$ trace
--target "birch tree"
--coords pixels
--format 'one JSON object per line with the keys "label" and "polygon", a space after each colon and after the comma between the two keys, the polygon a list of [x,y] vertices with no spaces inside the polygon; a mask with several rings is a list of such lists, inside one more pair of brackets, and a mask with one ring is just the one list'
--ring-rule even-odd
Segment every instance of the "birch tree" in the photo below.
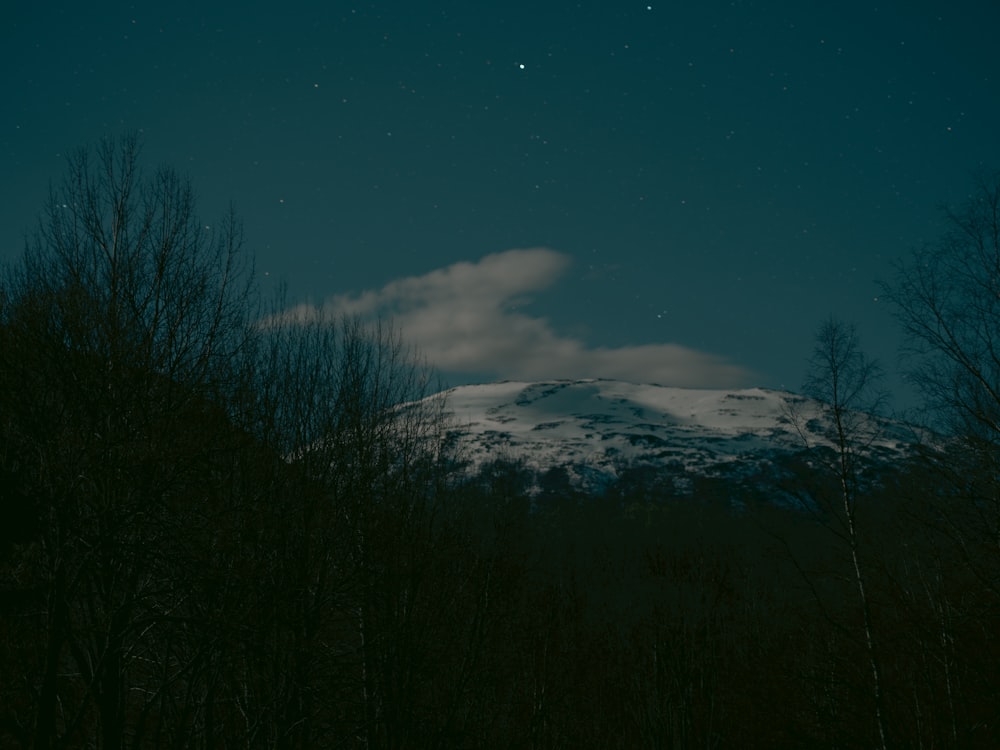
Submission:
{"label": "birch tree", "polygon": [[888,724],[880,653],[873,618],[871,599],[861,548],[865,540],[858,521],[858,505],[863,493],[862,480],[865,449],[879,436],[879,426],[873,415],[883,397],[877,388],[882,374],[879,364],[868,358],[862,350],[856,328],[831,317],[821,325],[816,335],[803,393],[818,400],[828,424],[826,436],[832,447],[832,455],[825,463],[837,486],[836,503],[824,509],[832,531],[843,541],[849,553],[852,580],[861,616],[864,648],[869,667],[872,703],[879,747],[888,748]]}

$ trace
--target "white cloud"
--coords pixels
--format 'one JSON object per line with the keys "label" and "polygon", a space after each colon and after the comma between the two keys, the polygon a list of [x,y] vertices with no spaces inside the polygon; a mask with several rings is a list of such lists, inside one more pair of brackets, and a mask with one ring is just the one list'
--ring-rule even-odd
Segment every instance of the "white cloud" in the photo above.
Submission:
{"label": "white cloud", "polygon": [[[600,377],[692,387],[730,387],[748,384],[750,372],[717,356],[674,344],[666,343],[619,347],[588,347],[583,341],[557,333],[547,319],[518,312],[518,305],[528,293],[545,291],[558,279],[571,263],[566,255],[544,248],[510,250],[486,256],[477,262],[461,262],[418,276],[396,279],[377,291],[334,296],[323,305],[325,313],[389,317],[399,328],[403,336],[432,365],[447,373],[494,373],[498,379],[529,379]],[[306,320],[319,310],[301,305],[286,312],[289,317]]]}

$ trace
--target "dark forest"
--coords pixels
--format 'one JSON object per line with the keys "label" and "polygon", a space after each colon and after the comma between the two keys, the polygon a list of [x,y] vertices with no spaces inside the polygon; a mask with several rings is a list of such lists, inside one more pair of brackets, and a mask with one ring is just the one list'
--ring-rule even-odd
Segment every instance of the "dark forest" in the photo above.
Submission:
{"label": "dark forest", "polygon": [[257,290],[237,215],[205,227],[188,184],[171,169],[143,170],[137,140],[128,137],[76,153],[50,197],[21,257],[0,279],[0,746],[24,748],[732,748],[994,748],[1000,745],[1000,250],[1000,181],[983,178],[969,203],[948,213],[950,234],[903,262],[885,291],[912,346],[907,360],[941,442],[876,476],[861,458],[867,438],[849,418],[870,394],[876,370],[859,350],[854,329],[831,321],[820,327],[806,389],[828,404],[836,426],[835,452],[790,464],[786,492],[802,504],[777,503],[761,489],[702,478],[681,498],[658,472],[623,466],[618,482],[596,495],[502,457],[471,473],[435,400],[435,377],[389,325],[348,318],[292,320]]}

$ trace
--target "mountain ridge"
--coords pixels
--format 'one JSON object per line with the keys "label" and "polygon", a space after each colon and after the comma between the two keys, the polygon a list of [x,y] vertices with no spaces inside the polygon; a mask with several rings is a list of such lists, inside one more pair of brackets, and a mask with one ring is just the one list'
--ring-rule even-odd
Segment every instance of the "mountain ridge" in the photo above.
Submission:
{"label": "mountain ridge", "polygon": [[[834,448],[829,407],[814,399],[794,393],[762,388],[728,389],[697,389],[603,379],[508,381],[452,387],[429,398],[443,398],[451,434],[473,470],[498,459],[518,461],[538,473],[563,466],[577,482],[612,481],[624,466],[643,465],[662,468],[692,476],[711,476],[756,473],[778,459],[810,451]],[[858,452],[874,461],[896,461],[911,455],[924,436],[911,425],[868,414],[855,413],[859,431],[864,437]]]}

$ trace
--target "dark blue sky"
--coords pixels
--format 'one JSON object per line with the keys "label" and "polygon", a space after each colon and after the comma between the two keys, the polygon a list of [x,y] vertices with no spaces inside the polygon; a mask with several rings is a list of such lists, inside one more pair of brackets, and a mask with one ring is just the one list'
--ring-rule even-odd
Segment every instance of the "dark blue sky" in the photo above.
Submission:
{"label": "dark blue sky", "polygon": [[1000,167],[1000,71],[995,42],[1000,6],[990,2],[530,2],[245,3],[21,4],[0,23],[0,67],[7,103],[0,111],[0,256],[14,258],[68,150],[132,129],[141,131],[147,163],[172,165],[193,180],[207,224],[234,201],[263,280],[285,279],[294,297],[319,305],[392,315],[451,383],[505,377],[604,376],[682,384],[799,386],[814,330],[830,313],[857,322],[868,351],[893,369],[898,337],[875,280],[890,275],[890,262],[940,232],[939,204],[962,199],[976,170]]}

